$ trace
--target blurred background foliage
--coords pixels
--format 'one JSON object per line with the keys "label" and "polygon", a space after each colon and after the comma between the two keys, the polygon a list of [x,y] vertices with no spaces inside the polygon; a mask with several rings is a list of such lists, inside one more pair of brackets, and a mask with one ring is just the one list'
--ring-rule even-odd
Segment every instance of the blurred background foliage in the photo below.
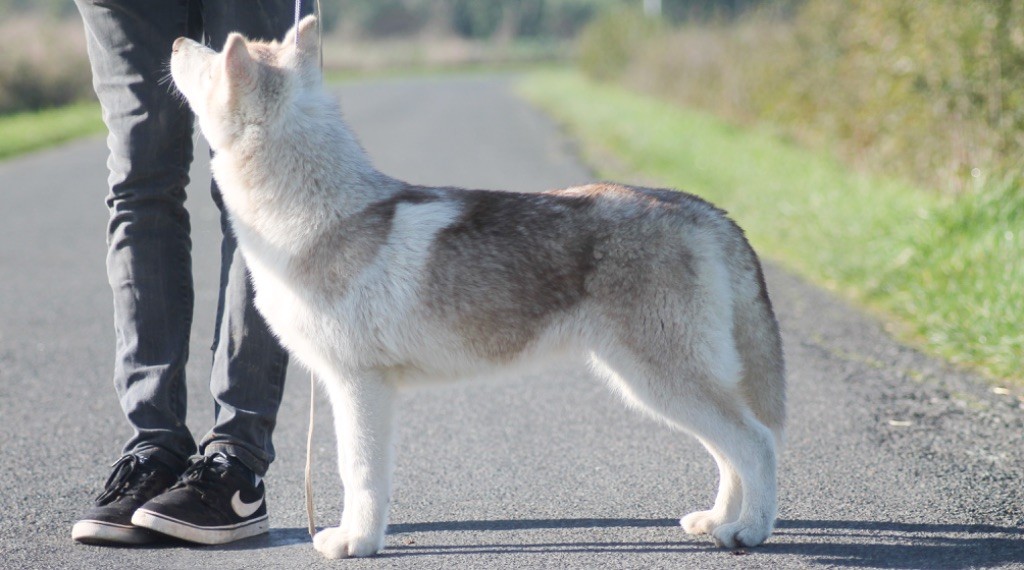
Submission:
{"label": "blurred background foliage", "polygon": [[676,102],[708,110],[740,123],[767,121],[806,145],[833,147],[849,163],[955,194],[979,186],[989,179],[1019,176],[1024,152],[1024,0],[973,0],[965,3],[940,0],[807,0],[786,2],[746,2],[710,20],[685,19],[677,26],[655,26],[637,10],[603,14],[581,37],[578,60],[591,77],[618,81]]}
{"label": "blurred background foliage", "polygon": [[[591,77],[621,83],[675,102],[708,110],[738,123],[767,122],[804,144],[830,147],[853,166],[880,171],[946,192],[961,192],[995,178],[1019,175],[1024,146],[1024,0],[843,0],[322,0],[327,64],[331,69],[369,69],[563,60],[574,57]],[[0,114],[51,107],[91,97],[84,38],[71,0],[0,0]],[[657,6],[661,17],[651,17],[651,6]]]}
{"label": "blurred background foliage", "polygon": [[71,0],[58,1],[0,0],[0,115],[64,105],[92,97],[91,74],[85,51],[84,33]]}
{"label": "blurred background foliage", "polygon": [[[333,69],[375,70],[380,68],[513,63],[533,63],[571,58],[574,38],[599,14],[643,2],[640,0],[322,0],[321,4],[326,40],[326,63]],[[0,114],[45,109],[92,97],[82,29],[72,0],[0,0],[0,93]],[[747,0],[662,0],[662,12],[672,21],[735,15],[756,1]]]}
{"label": "blurred background foliage", "polygon": [[[333,69],[374,70],[391,67],[412,67],[563,60],[570,56],[572,39],[595,15],[612,6],[627,3],[621,0],[322,0],[327,65]],[[83,33],[74,3],[70,0],[0,0],[0,87],[0,114],[44,109],[91,97],[91,87]]]}
{"label": "blurred background foliage", "polygon": [[454,35],[465,38],[488,39],[497,36],[507,38],[529,38],[544,37],[571,38],[599,11],[608,6],[619,3],[621,0],[508,0],[504,1],[482,0],[346,0],[334,2],[326,0],[322,4],[325,29],[329,31],[339,28],[363,37],[378,37],[420,35]]}

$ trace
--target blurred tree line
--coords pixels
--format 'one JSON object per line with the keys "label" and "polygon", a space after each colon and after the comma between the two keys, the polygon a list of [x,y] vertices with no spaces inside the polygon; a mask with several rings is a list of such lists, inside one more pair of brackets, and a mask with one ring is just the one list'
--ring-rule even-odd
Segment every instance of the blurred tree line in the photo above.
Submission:
{"label": "blurred tree line", "polygon": [[[322,0],[322,9],[325,29],[329,31],[340,29],[366,37],[404,36],[422,34],[453,35],[469,39],[510,38],[574,38],[596,15],[612,10],[643,5],[642,0]],[[661,15],[670,22],[734,18],[765,0],[660,0]]]}
{"label": "blurred tree line", "polygon": [[606,7],[623,2],[623,0],[336,0],[322,0],[322,8],[325,30],[329,31],[340,29],[364,38],[421,35],[453,35],[469,39],[488,39],[499,35],[510,38],[532,38],[545,37],[566,38],[574,36],[589,20]]}
{"label": "blurred tree line", "polygon": [[[572,38],[598,14],[613,8],[643,5],[643,0],[320,0],[325,30],[329,32],[339,29],[357,33],[362,37],[383,37],[426,33],[454,35],[470,39],[485,39],[497,36],[535,38],[541,37]],[[670,22],[734,18],[765,0],[659,0],[661,15]],[[0,0],[0,18],[29,14],[58,18],[69,18],[78,14],[71,0]]]}
{"label": "blurred tree line", "polygon": [[[320,0],[325,32],[349,39],[403,39],[458,38],[478,42],[508,42],[512,45],[535,44],[557,55],[546,57],[564,57],[568,50],[549,47],[556,44],[564,46],[599,15],[631,8],[638,11],[645,0]],[[0,0],[0,84],[0,114],[57,106],[92,96],[88,63],[77,9],[71,0]],[[733,18],[757,4],[759,0],[660,0],[662,18],[670,22]]]}

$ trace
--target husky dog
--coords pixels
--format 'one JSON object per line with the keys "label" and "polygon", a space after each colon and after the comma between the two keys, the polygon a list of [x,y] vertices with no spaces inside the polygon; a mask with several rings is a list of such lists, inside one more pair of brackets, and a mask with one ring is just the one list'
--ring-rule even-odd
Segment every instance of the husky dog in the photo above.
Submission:
{"label": "husky dog", "polygon": [[340,525],[316,533],[314,547],[329,558],[373,555],[383,548],[391,489],[396,390],[413,383],[471,377],[553,355],[582,354],[628,403],[698,438],[716,460],[721,478],[713,509],[689,514],[680,521],[687,533],[710,534],[718,544],[730,547],[759,545],[771,534],[776,514],[776,458],[785,416],[785,377],[780,337],[758,259],[740,230],[722,211],[693,196],[676,191],[597,184],[535,194],[414,186],[378,173],[343,121],[336,100],[321,86],[316,19],[308,16],[280,43],[257,43],[233,33],[220,54],[183,37],[174,42],[170,71],[215,153],[212,167],[255,287],[257,307],[288,350],[320,379],[332,402],[345,500]]}

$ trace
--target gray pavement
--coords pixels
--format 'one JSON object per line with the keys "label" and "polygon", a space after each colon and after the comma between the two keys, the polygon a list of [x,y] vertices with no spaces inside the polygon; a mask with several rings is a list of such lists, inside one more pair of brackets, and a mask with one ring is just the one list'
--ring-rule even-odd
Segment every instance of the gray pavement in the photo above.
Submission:
{"label": "gray pavement", "polygon": [[[912,568],[1024,567],[1024,411],[1015,397],[993,393],[985,382],[897,344],[878,322],[769,263],[768,283],[782,323],[790,373],[790,428],[780,471],[779,529],[765,546],[738,552],[717,549],[705,538],[686,536],[676,523],[679,516],[711,505],[717,484],[713,461],[695,442],[629,410],[581,371],[565,367],[504,382],[454,384],[410,392],[402,397],[396,485],[386,550],[377,559],[329,562],[316,555],[306,534],[301,482],[310,378],[293,368],[275,439],[279,456],[267,478],[271,534],[218,548],[169,543],[143,548],[104,548],[72,544],[70,526],[100,488],[128,433],[109,380],[113,342],[110,296],[104,275],[105,145],[96,138],[0,163],[0,568],[822,568],[833,567]],[[539,191],[591,179],[555,126],[514,96],[507,76],[391,79],[341,87],[342,109],[381,170],[412,182]],[[213,423],[207,384],[219,248],[217,214],[208,194],[208,162],[197,159],[191,188],[197,300],[190,373],[190,424],[198,437]],[[341,499],[326,399],[319,398],[314,472],[318,525],[337,524]]]}

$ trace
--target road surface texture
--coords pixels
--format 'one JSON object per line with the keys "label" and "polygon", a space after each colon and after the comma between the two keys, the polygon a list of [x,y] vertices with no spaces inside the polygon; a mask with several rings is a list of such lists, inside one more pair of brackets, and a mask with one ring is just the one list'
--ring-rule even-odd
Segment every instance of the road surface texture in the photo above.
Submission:
{"label": "road surface texture", "polygon": [[[781,464],[778,530],[763,547],[733,552],[715,547],[708,538],[685,535],[676,521],[688,512],[711,507],[718,479],[713,461],[694,440],[626,409],[602,384],[563,364],[547,373],[498,382],[453,384],[407,393],[401,399],[396,485],[386,548],[381,556],[367,560],[326,562],[314,551],[307,535],[301,483],[310,378],[293,366],[275,440],[279,457],[266,478],[272,529],[268,535],[225,546],[199,547],[173,542],[141,548],[105,548],[72,544],[70,526],[98,492],[128,433],[110,382],[113,344],[110,295],[104,271],[106,149],[102,138],[93,138],[0,164],[0,568],[617,568],[929,568],[1024,567],[1024,447],[1020,401],[994,392],[983,382],[892,341],[878,321],[768,263],[767,276],[784,335],[790,382],[788,443]],[[555,126],[513,95],[510,76],[462,76],[358,82],[339,88],[344,112],[381,170],[415,183],[535,191],[585,182],[592,177]],[[219,250],[217,214],[208,194],[208,161],[197,159],[189,194],[193,220],[197,303],[189,377],[190,425],[199,437],[213,422],[207,386]],[[317,524],[337,524],[341,499],[328,406],[321,394],[314,450]]]}

